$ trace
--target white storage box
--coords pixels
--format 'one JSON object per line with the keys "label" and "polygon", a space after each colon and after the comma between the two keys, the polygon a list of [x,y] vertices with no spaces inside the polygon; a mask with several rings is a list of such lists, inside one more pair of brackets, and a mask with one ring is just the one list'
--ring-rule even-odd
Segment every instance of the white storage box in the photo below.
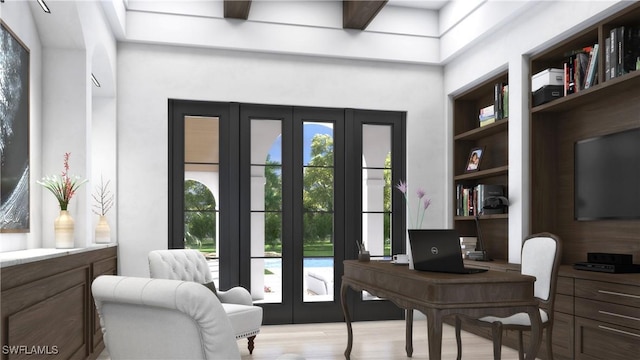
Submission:
{"label": "white storage box", "polygon": [[531,84],[532,88],[532,93],[544,86],[551,85],[564,85],[564,69],[557,69],[551,68],[542,71],[532,76]]}

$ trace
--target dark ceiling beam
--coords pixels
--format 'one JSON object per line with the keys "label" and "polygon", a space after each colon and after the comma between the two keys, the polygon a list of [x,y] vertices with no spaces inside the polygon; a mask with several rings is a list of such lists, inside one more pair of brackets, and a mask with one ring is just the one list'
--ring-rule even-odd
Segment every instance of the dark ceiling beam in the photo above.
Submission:
{"label": "dark ceiling beam", "polygon": [[343,28],[364,30],[389,0],[381,0],[377,1],[373,0],[343,0]]}
{"label": "dark ceiling beam", "polygon": [[249,12],[251,4],[251,0],[224,0],[224,18],[232,18],[246,20],[248,19]]}

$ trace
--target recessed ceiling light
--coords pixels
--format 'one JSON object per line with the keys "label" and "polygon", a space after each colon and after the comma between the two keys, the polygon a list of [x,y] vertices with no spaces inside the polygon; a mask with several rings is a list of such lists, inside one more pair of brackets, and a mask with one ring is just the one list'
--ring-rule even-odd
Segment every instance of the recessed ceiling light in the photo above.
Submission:
{"label": "recessed ceiling light", "polygon": [[92,72],[91,77],[91,79],[93,83],[96,87],[101,87],[101,86],[97,79]]}
{"label": "recessed ceiling light", "polygon": [[44,12],[48,13],[52,13],[51,12],[49,8],[44,1],[45,0],[37,0],[39,5],[40,5]]}

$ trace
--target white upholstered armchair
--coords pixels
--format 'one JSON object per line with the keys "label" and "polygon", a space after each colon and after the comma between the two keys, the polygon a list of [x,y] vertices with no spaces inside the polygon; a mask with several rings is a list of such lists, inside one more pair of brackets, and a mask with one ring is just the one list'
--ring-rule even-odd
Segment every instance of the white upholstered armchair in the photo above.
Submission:
{"label": "white upholstered armchair", "polygon": [[241,287],[235,287],[225,291],[217,290],[213,282],[209,266],[203,254],[197,250],[189,249],[173,249],[169,250],[159,250],[151,251],[148,256],[151,278],[179,280],[195,282],[206,286],[217,295],[228,317],[234,332],[236,339],[247,338],[249,352],[252,353],[254,346],[254,340],[260,329],[263,313],[261,307],[253,305],[252,298],[249,292]]}
{"label": "white upholstered armchair", "polygon": [[230,322],[220,301],[206,288],[192,282],[173,280],[141,278],[106,275],[97,278],[91,286],[102,329],[107,350],[111,360],[128,359],[241,359],[237,344]]}

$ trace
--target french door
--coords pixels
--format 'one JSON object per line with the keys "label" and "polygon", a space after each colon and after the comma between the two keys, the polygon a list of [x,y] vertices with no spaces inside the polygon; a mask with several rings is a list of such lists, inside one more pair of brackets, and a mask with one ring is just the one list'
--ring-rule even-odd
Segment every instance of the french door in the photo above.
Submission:
{"label": "french door", "polygon": [[[404,177],[404,113],[341,109],[182,101],[170,100],[170,239],[169,248],[196,247],[206,254],[218,286],[223,289],[239,284],[250,290],[255,304],[264,307],[264,324],[342,321],[339,293],[344,259],[356,259],[356,241],[363,241],[375,259],[389,258],[392,254],[405,252],[404,205],[398,191],[392,191],[394,184]],[[393,305],[364,293],[350,295],[355,320],[401,318],[402,312]]]}

